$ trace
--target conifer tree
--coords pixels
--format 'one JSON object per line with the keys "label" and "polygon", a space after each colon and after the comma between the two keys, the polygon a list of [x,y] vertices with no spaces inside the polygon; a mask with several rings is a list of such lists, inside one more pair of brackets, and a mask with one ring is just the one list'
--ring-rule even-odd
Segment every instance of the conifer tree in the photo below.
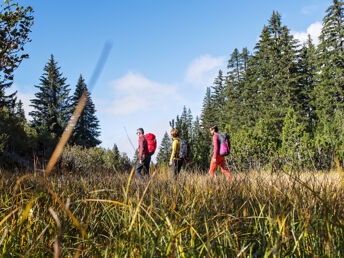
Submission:
{"label": "conifer tree", "polygon": [[209,86],[206,90],[206,94],[203,101],[202,113],[201,114],[201,127],[210,129],[209,128],[216,123],[216,120],[214,112],[214,104],[211,95],[211,90]]}
{"label": "conifer tree", "polygon": [[25,113],[23,108],[23,104],[21,100],[20,100],[16,103],[15,108],[15,115],[19,120],[20,121],[25,121],[26,123]]}
{"label": "conifer tree", "polygon": [[241,58],[242,56],[236,47],[231,55],[231,57],[228,62],[227,68],[229,69],[228,76],[229,78],[230,76],[230,80],[236,82],[240,82],[242,79],[243,62],[242,58]]}
{"label": "conifer tree", "polygon": [[211,112],[214,120],[216,124],[217,124],[219,128],[224,128],[227,122],[225,119],[225,109],[224,109],[226,102],[226,88],[225,84],[222,70],[219,70],[218,75],[214,81],[214,83],[212,87],[211,86],[212,91],[211,98],[212,108]]}
{"label": "conifer tree", "polygon": [[318,64],[317,83],[314,90],[314,94],[316,113],[322,123],[330,122],[332,119],[336,110],[342,110],[344,106],[344,56],[344,1],[333,0],[332,5],[326,10],[326,14],[323,20],[323,26],[320,37],[320,43],[318,47]]}
{"label": "conifer tree", "polygon": [[31,106],[35,109],[29,114],[33,118],[32,123],[33,127],[35,127],[39,133],[52,133],[56,138],[61,136],[69,118],[70,110],[69,97],[68,95],[70,90],[68,85],[66,83],[66,79],[60,72],[60,67],[58,67],[53,55],[51,55],[50,59],[44,68],[44,72],[40,79],[40,84],[35,87],[39,90],[35,95],[36,98],[31,100]]}
{"label": "conifer tree", "polygon": [[281,25],[281,18],[277,11],[273,13],[268,25],[264,27],[258,43],[256,44],[254,56],[250,59],[248,67],[248,73],[246,77],[247,83],[245,97],[248,101],[249,107],[249,113],[251,110],[255,117],[249,117],[249,120],[253,119],[255,121],[260,118],[274,125],[274,130],[276,135],[280,135],[284,118],[287,113],[289,108],[293,108],[298,116],[301,109],[300,101],[301,87],[298,82],[299,76],[297,66],[297,46],[296,42],[290,34],[287,27]]}
{"label": "conifer tree", "polygon": [[2,82],[0,80],[0,108],[6,107],[10,112],[13,112],[15,107],[16,97],[16,95],[17,91],[14,92],[6,96],[5,89],[9,88],[12,84],[12,82],[6,82],[8,83]]}
{"label": "conifer tree", "polygon": [[70,141],[71,145],[80,145],[88,148],[90,147],[94,147],[100,144],[102,142],[97,138],[100,136],[99,127],[99,121],[94,113],[96,112],[95,107],[82,75],[80,75],[74,94],[71,99],[71,105],[73,109],[76,107],[84,91],[88,92],[87,93],[87,101],[84,109],[80,116],[72,134]]}
{"label": "conifer tree", "polygon": [[245,124],[246,114],[246,109],[245,105],[243,92],[244,88],[244,84],[247,67],[249,59],[249,54],[247,48],[244,48],[241,54],[236,48],[231,55],[227,68],[229,69],[225,83],[226,85],[226,101],[224,109],[225,111],[224,117],[225,115],[226,124],[230,124],[231,128],[235,130]]}
{"label": "conifer tree", "polygon": [[163,137],[160,145],[158,154],[157,155],[157,163],[160,164],[168,163],[169,161],[172,149],[171,148],[172,142],[167,132],[166,131]]}
{"label": "conifer tree", "polygon": [[196,168],[200,170],[205,170],[209,168],[210,155],[211,139],[209,132],[209,128],[203,128],[201,125],[199,117],[197,116],[193,124],[193,138],[191,144],[191,159],[190,166]]}
{"label": "conifer tree", "polygon": [[191,109],[187,110],[185,106],[184,105],[183,110],[181,116],[177,115],[176,119],[172,119],[169,123],[172,129],[176,128],[179,132],[179,137],[190,142],[192,138],[192,118]]}
{"label": "conifer tree", "polygon": [[308,152],[307,151],[307,144],[309,141],[309,136],[306,132],[305,127],[303,123],[299,123],[298,119],[295,115],[294,110],[290,109],[287,114],[284,120],[284,123],[282,131],[282,142],[280,150],[280,156],[283,160],[287,167],[291,168],[293,167],[298,169],[302,168],[307,165]]}
{"label": "conifer tree", "polygon": [[250,58],[250,54],[246,46],[244,49],[243,47],[243,52],[241,53],[242,63],[242,75],[244,76],[247,70],[248,64]]}
{"label": "conifer tree", "polygon": [[312,97],[312,94],[314,90],[316,77],[316,49],[309,35],[308,40],[303,46],[300,52],[298,65],[299,69],[300,78],[299,82],[302,89],[302,93],[300,95],[302,99],[300,101],[302,106],[302,110],[303,116],[299,117],[299,122],[302,121],[306,127],[306,131],[311,132],[313,131],[314,125],[316,118],[314,110],[314,105]]}

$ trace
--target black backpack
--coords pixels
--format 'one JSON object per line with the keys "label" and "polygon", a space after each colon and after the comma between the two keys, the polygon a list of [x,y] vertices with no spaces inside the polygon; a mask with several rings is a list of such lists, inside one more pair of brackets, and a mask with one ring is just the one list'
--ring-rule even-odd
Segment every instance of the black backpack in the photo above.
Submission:
{"label": "black backpack", "polygon": [[180,146],[179,157],[179,158],[184,159],[188,159],[190,154],[190,143],[189,145],[188,141],[181,139],[179,139]]}

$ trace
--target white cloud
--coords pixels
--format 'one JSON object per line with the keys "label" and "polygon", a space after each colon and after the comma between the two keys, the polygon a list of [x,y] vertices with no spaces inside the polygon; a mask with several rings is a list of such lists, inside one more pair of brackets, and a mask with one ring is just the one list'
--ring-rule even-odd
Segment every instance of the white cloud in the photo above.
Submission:
{"label": "white cloud", "polygon": [[201,86],[201,87],[208,86],[212,83],[217,75],[219,69],[224,68],[225,64],[225,56],[215,57],[208,55],[203,55],[196,59],[192,61],[187,69],[185,77],[186,82],[191,84]]}
{"label": "white cloud", "polygon": [[176,86],[174,85],[160,83],[152,81],[141,75],[133,72],[130,72],[121,78],[113,81],[111,84],[115,91],[116,98],[111,102],[110,107],[106,108],[108,112],[116,115],[126,115],[141,111],[148,110],[153,107],[164,107],[168,102],[172,100],[177,101],[181,99],[177,92]]}
{"label": "white cloud", "polygon": [[321,33],[322,26],[321,22],[317,22],[312,24],[308,27],[306,32],[300,32],[292,31],[292,33],[296,39],[297,39],[302,43],[306,42],[308,39],[308,35],[310,35],[312,40],[315,45],[318,45],[319,43],[319,37]]}

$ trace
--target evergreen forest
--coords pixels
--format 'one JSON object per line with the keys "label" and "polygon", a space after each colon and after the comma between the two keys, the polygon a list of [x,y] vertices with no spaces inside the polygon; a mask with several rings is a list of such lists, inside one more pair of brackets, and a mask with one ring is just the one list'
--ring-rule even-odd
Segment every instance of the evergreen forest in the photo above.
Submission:
{"label": "evergreen forest", "polygon": [[[209,128],[216,124],[222,132],[228,132],[231,137],[232,155],[228,158],[233,168],[238,171],[269,169],[274,170],[283,168],[297,170],[328,170],[333,168],[335,156],[342,161],[344,157],[343,97],[344,83],[344,7],[343,1],[333,1],[332,5],[327,8],[323,23],[319,45],[314,45],[310,37],[307,42],[302,44],[293,38],[287,26],[283,24],[280,15],[276,10],[265,25],[253,50],[249,51],[246,47],[235,49],[231,54],[225,71],[220,70],[212,85],[208,87],[203,100],[203,108],[200,117],[193,118],[190,110],[185,107],[180,115],[169,124],[181,131],[181,137],[186,139],[192,144],[191,165],[206,171],[210,161],[211,143]],[[161,148],[160,161],[166,162],[169,141],[164,138]]]}
{"label": "evergreen forest", "polygon": [[[194,118],[190,110],[185,107],[180,115],[170,121],[170,127],[179,129],[182,138],[188,140],[191,145],[191,159],[189,167],[203,171],[207,170],[210,159],[211,147],[209,129],[212,125],[217,125],[222,132],[228,132],[231,137],[232,156],[228,157],[228,161],[236,171],[284,168],[302,170],[330,170],[333,166],[335,157],[342,161],[344,157],[343,99],[344,81],[344,6],[342,1],[334,1],[325,12],[319,45],[314,45],[310,37],[306,43],[301,43],[294,39],[287,26],[283,24],[279,13],[275,10],[264,26],[253,51],[243,47],[235,48],[228,59],[227,70],[220,70],[212,85],[208,87],[205,93],[201,115]],[[33,154],[39,163],[48,159],[68,122],[82,94],[88,88],[81,74],[73,94],[52,53],[44,68],[36,89],[35,98],[31,100],[30,120],[26,119],[21,100],[17,100],[16,93],[6,95],[6,89],[10,88],[14,81],[13,73],[23,60],[30,57],[24,50],[24,45],[30,41],[29,36],[34,18],[31,6],[25,9],[17,4],[3,6],[1,19],[2,33],[6,36],[1,39],[2,49],[7,49],[1,53],[0,94],[1,122],[0,140],[1,160],[12,167],[12,161],[18,165],[29,164]],[[87,149],[96,147],[101,143],[99,122],[95,114],[96,109],[89,92],[87,104],[69,141],[70,146],[81,146]],[[167,162],[171,147],[167,131],[157,154],[157,164],[161,165]],[[123,166],[130,170],[130,159],[122,152]],[[100,153],[107,152],[103,148]]]}
{"label": "evergreen forest", "polygon": [[[30,55],[26,48],[30,42],[35,20],[34,9],[15,0],[6,0],[0,3],[0,257],[231,257],[344,257],[344,180],[342,168],[344,161],[344,0],[333,0],[324,13],[319,43],[314,43],[309,35],[307,42],[297,41],[277,10],[273,12],[262,29],[253,49],[242,46],[229,51],[227,67],[220,70],[205,91],[200,115],[194,116],[187,102],[179,114],[170,118],[167,128],[179,130],[179,136],[190,144],[190,160],[179,175],[172,178],[169,164],[172,140],[168,130],[160,140],[153,161],[144,181],[136,178],[134,172],[138,159],[138,149],[130,159],[115,143],[111,149],[101,147],[101,129],[90,85],[81,70],[77,81],[70,82],[54,53],[47,57],[44,67],[38,67],[40,76],[34,86],[35,94],[30,101],[31,110],[26,117],[23,102],[11,89],[15,88],[15,72]],[[218,172],[212,178],[208,173],[212,150],[212,137],[209,129],[214,125],[230,135],[231,154],[225,157],[232,178],[226,178]]]}

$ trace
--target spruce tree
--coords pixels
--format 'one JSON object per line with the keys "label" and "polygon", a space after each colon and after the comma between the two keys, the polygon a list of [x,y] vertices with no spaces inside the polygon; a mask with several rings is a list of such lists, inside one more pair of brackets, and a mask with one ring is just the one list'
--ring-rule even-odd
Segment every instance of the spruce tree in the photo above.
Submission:
{"label": "spruce tree", "polygon": [[249,59],[249,54],[246,47],[241,54],[236,48],[233,52],[227,66],[229,70],[225,81],[226,87],[226,101],[224,109],[225,109],[225,115],[226,125],[230,124],[232,129],[236,130],[244,124],[246,123],[246,119],[245,115],[246,111],[243,92],[246,72]]}
{"label": "spruce tree", "polygon": [[70,141],[71,145],[80,145],[88,148],[90,147],[94,147],[100,144],[102,142],[97,138],[100,136],[99,127],[99,121],[94,113],[96,112],[95,107],[82,75],[80,75],[74,94],[71,99],[71,104],[73,111],[76,106],[85,90],[87,93],[87,101],[84,109],[80,116],[72,134]]}
{"label": "spruce tree", "polygon": [[172,142],[167,132],[165,132],[162,141],[160,145],[158,154],[157,155],[157,163],[160,164],[167,164],[169,161],[172,149],[171,148]]}
{"label": "spruce tree", "polygon": [[283,120],[289,108],[293,108],[298,116],[301,110],[300,100],[301,88],[299,82],[299,76],[297,66],[298,45],[289,32],[287,27],[281,25],[281,18],[277,11],[273,13],[268,25],[264,27],[259,42],[256,44],[254,56],[249,61],[246,79],[246,91],[244,94],[248,104],[249,120],[257,121],[261,118],[273,125],[276,136],[280,135],[282,130]]}
{"label": "spruce tree", "polygon": [[39,90],[35,95],[36,98],[31,100],[31,106],[35,109],[29,113],[32,118],[32,124],[40,134],[53,134],[55,138],[61,136],[69,118],[70,110],[69,97],[68,95],[70,90],[68,85],[66,83],[66,79],[60,72],[60,68],[57,64],[52,54],[50,59],[44,68],[44,72],[40,79],[40,84],[35,87]]}
{"label": "spruce tree", "polygon": [[[320,42],[317,50],[317,66],[315,86],[312,96],[317,120],[316,123],[315,142],[317,149],[319,164],[319,168],[330,168],[333,160],[334,154],[343,147],[337,144],[341,138],[339,137],[342,127],[343,116],[342,111],[344,107],[344,18],[344,1],[333,0],[333,4],[329,6],[323,19],[323,26],[320,37]],[[338,120],[342,122],[337,123]]]}
{"label": "spruce tree", "polygon": [[343,78],[344,70],[344,1],[333,0],[333,4],[326,10],[326,14],[323,20],[323,26],[320,37],[320,43],[318,47],[318,60],[317,83],[313,94],[317,116],[321,121],[321,123],[331,122],[336,111],[337,110],[342,110],[344,106],[344,76]]}
{"label": "spruce tree", "polygon": [[16,103],[15,108],[15,115],[19,120],[20,121],[26,122],[25,113],[23,108],[23,104],[21,100],[20,100]]}
{"label": "spruce tree", "polygon": [[201,126],[208,129],[212,126],[217,123],[215,112],[215,107],[214,109],[215,104],[214,103],[211,94],[211,90],[209,86],[206,90],[206,94],[203,101],[203,104],[201,116]]}
{"label": "spruce tree", "polygon": [[190,142],[192,138],[192,116],[191,111],[189,108],[188,111],[184,105],[183,110],[181,116],[177,115],[176,119],[172,119],[169,123],[172,129],[174,129],[174,128],[178,130],[180,138],[181,138]]}
{"label": "spruce tree", "polygon": [[6,107],[10,112],[13,112],[15,107],[16,99],[16,95],[17,91],[8,95],[6,95],[5,90],[11,86],[12,84],[12,82],[6,82],[8,83],[2,82],[0,80],[0,108]]}
{"label": "spruce tree", "polygon": [[300,52],[298,66],[300,77],[299,83],[302,89],[302,93],[300,95],[301,99],[300,102],[302,106],[302,110],[304,115],[299,119],[299,123],[301,121],[306,125],[306,131],[313,133],[314,124],[316,121],[316,116],[314,110],[315,110],[313,101],[312,94],[314,90],[316,77],[316,49],[309,35],[307,42],[303,44],[302,48]]}
{"label": "spruce tree", "polygon": [[211,139],[209,131],[209,128],[202,128],[200,120],[198,116],[197,116],[193,124],[193,136],[191,144],[191,153],[190,166],[194,168],[196,168],[203,171],[203,170],[207,170],[209,167],[210,157]]}
{"label": "spruce tree", "polygon": [[227,122],[225,119],[225,109],[224,109],[226,102],[226,88],[225,84],[222,70],[219,70],[218,75],[214,81],[212,88],[211,86],[212,91],[211,98],[212,108],[211,112],[214,117],[213,118],[218,127],[222,129],[224,128]]}
{"label": "spruce tree", "polygon": [[227,68],[231,70],[230,71],[232,75],[234,81],[240,81],[240,65],[241,67],[240,60],[240,54],[237,48],[235,48],[233,52],[229,61],[228,62]]}

